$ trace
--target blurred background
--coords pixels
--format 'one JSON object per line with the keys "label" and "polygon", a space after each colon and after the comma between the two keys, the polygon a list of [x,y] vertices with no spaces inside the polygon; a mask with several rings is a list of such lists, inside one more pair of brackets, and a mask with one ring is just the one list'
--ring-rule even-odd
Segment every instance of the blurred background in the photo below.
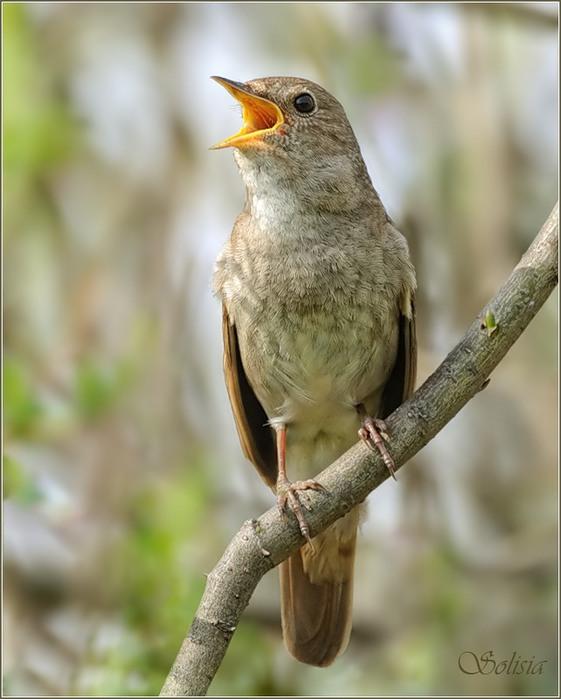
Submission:
{"label": "blurred background", "polygon": [[[4,695],[157,695],[194,613],[208,574],[239,525],[272,505],[273,497],[241,455],[223,383],[220,308],[210,291],[213,262],[243,204],[243,188],[229,151],[209,152],[208,146],[238,130],[241,118],[232,98],[208,77],[215,73],[242,81],[266,75],[299,75],[321,83],[345,104],[376,188],[410,244],[418,275],[419,383],[438,365],[523,253],[552,208],[557,195],[558,105],[557,4],[553,3],[495,4],[48,4],[3,3],[4,177]],[[354,634],[346,654],[322,671],[296,663],[281,646],[277,571],[263,579],[235,635],[210,694],[287,695],[554,694],[557,687],[557,300],[552,297],[494,374],[490,383],[399,476],[398,484],[388,481],[371,496],[358,548]],[[545,662],[541,675],[465,675],[458,667],[459,653],[490,651],[500,660],[513,655]]]}

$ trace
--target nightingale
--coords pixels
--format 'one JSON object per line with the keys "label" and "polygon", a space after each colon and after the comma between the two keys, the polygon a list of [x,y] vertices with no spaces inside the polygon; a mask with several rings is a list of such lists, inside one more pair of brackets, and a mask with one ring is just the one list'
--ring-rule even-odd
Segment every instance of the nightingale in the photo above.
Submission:
{"label": "nightingale", "polygon": [[307,489],[322,489],[313,477],[351,447],[359,435],[367,446],[379,451],[393,476],[394,463],[385,442],[389,440],[383,420],[413,391],[416,371],[414,295],[417,282],[405,239],[392,222],[372,184],[354,134],[341,103],[316,83],[296,77],[266,77],[242,83],[213,76],[241,105],[243,125],[239,132],[212,147],[231,148],[246,189],[246,202],[214,267],[214,291],[222,302],[225,380],[242,450],[277,497],[280,509],[295,514],[306,542],[298,552],[280,564],[281,622],[286,649],[298,660],[316,666],[327,666],[346,648],[351,633],[354,558],[361,505],[312,539],[304,513]]}

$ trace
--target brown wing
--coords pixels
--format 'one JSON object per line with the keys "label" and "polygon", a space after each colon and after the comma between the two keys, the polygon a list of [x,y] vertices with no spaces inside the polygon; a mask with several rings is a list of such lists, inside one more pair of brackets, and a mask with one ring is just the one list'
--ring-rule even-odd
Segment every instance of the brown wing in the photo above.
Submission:
{"label": "brown wing", "polygon": [[223,307],[224,371],[227,389],[243,453],[254,465],[265,482],[271,486],[276,483],[277,475],[276,448],[276,438],[273,430],[268,424],[268,417],[250,385],[244,370],[240,354],[236,328],[230,320],[225,305]]}
{"label": "brown wing", "polygon": [[395,364],[384,390],[382,402],[381,417],[385,418],[390,414],[413,393],[416,379],[417,361],[416,323],[415,300],[412,296],[410,307],[410,317],[403,312],[400,314],[398,350]]}

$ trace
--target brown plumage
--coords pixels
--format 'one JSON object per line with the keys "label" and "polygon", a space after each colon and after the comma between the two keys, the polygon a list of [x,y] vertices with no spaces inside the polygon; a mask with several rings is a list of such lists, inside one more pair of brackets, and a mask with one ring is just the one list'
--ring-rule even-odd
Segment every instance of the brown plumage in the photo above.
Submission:
{"label": "brown plumage", "polygon": [[[300,493],[319,486],[310,479],[350,447],[359,434],[384,453],[389,469],[393,464],[380,436],[377,419],[390,414],[414,389],[416,362],[414,303],[415,278],[405,241],[388,216],[368,176],[356,139],[340,103],[318,85],[300,78],[265,78],[242,84],[217,78],[242,104],[244,125],[239,133],[216,147],[232,146],[247,192],[245,207],[217,261],[214,284],[223,305],[224,366],[227,387],[243,451],[269,486],[276,490],[280,505],[291,508],[309,542],[280,566],[282,624],[286,648],[300,661],[319,666],[329,665],[348,643],[352,622],[353,570],[360,508],[356,508],[310,541]],[[301,480],[291,484],[286,475],[288,469]]]}

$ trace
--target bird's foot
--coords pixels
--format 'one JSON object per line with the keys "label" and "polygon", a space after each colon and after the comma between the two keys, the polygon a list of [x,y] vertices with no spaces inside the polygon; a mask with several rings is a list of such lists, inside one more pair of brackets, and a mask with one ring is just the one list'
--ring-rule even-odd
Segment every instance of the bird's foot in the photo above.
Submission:
{"label": "bird's foot", "polygon": [[312,479],[300,481],[292,482],[285,478],[280,477],[277,481],[276,487],[277,503],[281,514],[286,514],[287,506],[293,513],[298,521],[301,533],[306,539],[313,552],[314,549],[310,535],[309,528],[302,507],[302,505],[309,510],[309,506],[301,502],[298,491],[311,490],[327,492],[325,488],[319,483]]}
{"label": "bird's foot", "polygon": [[384,420],[365,416],[362,420],[362,424],[358,431],[359,437],[364,441],[366,445],[374,451],[379,452],[392,477],[396,480],[395,469],[395,463],[388,451],[385,442],[389,439],[387,431],[387,426]]}

